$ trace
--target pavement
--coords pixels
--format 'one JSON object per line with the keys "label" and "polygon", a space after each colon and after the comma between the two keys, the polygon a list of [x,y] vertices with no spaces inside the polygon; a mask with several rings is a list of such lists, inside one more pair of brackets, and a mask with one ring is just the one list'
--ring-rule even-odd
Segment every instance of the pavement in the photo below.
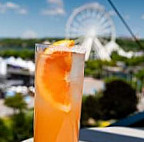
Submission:
{"label": "pavement", "polygon": [[95,79],[90,77],[86,77],[84,78],[83,93],[85,95],[94,95],[95,93],[100,91],[104,89],[104,82],[101,80]]}
{"label": "pavement", "polygon": [[143,95],[140,99],[140,101],[137,106],[138,110],[138,111],[142,112],[140,111],[144,111],[144,97]]}
{"label": "pavement", "polygon": [[3,117],[13,114],[13,109],[10,108],[4,105],[4,99],[0,99],[0,117]]}
{"label": "pavement", "polygon": [[[78,142],[144,142],[144,130],[135,128],[121,127],[108,127],[104,128],[95,128],[81,129],[80,132],[80,141]],[[22,142],[33,142],[33,138],[29,139]]]}

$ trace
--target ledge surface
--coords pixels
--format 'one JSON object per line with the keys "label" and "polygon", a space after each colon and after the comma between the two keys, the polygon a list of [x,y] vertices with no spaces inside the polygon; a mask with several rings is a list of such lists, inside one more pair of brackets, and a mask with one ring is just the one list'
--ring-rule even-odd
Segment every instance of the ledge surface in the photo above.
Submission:
{"label": "ledge surface", "polygon": [[[80,132],[80,141],[78,142],[144,142],[144,129],[133,128],[123,127],[108,127],[104,128],[95,128],[81,129]],[[33,142],[33,138],[29,139],[22,142]]]}

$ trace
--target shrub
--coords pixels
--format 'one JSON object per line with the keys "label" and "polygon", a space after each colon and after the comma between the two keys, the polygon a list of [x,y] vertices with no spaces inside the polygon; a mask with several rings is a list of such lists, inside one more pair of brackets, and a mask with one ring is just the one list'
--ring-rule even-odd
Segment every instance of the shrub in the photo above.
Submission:
{"label": "shrub", "polygon": [[143,80],[144,78],[144,68],[142,69],[135,74],[138,79]]}
{"label": "shrub", "polygon": [[103,118],[106,119],[119,119],[125,117],[130,114],[136,111],[137,102],[138,102],[136,95],[136,92],[129,84],[122,80],[117,79],[110,82],[106,83],[106,88],[104,92],[103,91],[103,95],[100,99],[101,109],[102,112],[103,110]]}
{"label": "shrub", "polygon": [[89,118],[92,118],[96,120],[101,118],[102,113],[101,110],[99,100],[101,96],[101,94],[97,94],[94,96],[85,96],[83,97],[82,106],[81,121],[81,126],[83,127],[88,125],[87,122]]}
{"label": "shrub", "polygon": [[21,112],[22,113],[14,114],[12,117],[12,124],[11,128],[12,126],[13,141],[18,142],[23,141],[21,140],[27,139],[31,137],[32,137],[33,133],[33,128],[32,130],[33,124],[33,117],[27,117],[25,113]]}
{"label": "shrub", "polygon": [[5,105],[14,109],[14,111],[19,110],[17,111],[22,112],[25,108],[26,110],[27,106],[26,102],[25,102],[23,97],[22,94],[18,93],[13,96],[9,97],[8,96],[5,100]]}
{"label": "shrub", "polygon": [[11,136],[9,128],[7,127],[2,119],[0,119],[0,142],[9,142],[11,140]]}
{"label": "shrub", "polygon": [[120,55],[115,51],[113,53],[112,51],[111,57],[113,61],[126,61],[127,59],[127,58]]}
{"label": "shrub", "polygon": [[101,78],[102,76],[102,69],[104,65],[110,66],[114,66],[115,64],[116,63],[112,61],[108,61],[94,60],[90,60],[86,62],[85,67],[85,76],[91,76],[95,78]]}
{"label": "shrub", "polygon": [[8,57],[12,56],[16,57],[20,57],[24,59],[34,59],[34,50],[25,49],[23,50],[19,50],[9,49],[7,50],[1,50],[0,52],[0,56],[4,57]]}
{"label": "shrub", "polygon": [[[27,109],[27,105],[25,101],[24,100],[23,95],[19,93],[18,93],[13,96],[5,98],[5,105],[7,105],[9,107],[13,108],[15,113],[11,116],[10,115],[11,124],[10,128],[12,136],[12,142],[19,142],[25,139],[27,139],[33,136],[33,110],[29,110]],[[6,142],[8,142],[7,140]]]}

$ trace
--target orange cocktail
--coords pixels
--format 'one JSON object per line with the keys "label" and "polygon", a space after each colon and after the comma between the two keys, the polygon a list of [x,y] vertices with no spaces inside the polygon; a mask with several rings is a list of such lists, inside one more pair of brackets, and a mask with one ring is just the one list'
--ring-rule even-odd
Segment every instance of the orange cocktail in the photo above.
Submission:
{"label": "orange cocktail", "polygon": [[84,69],[84,51],[80,50],[80,47],[76,46],[68,45],[66,44],[62,46],[54,45],[52,46],[36,44],[36,75],[35,73],[36,80],[35,85],[36,89],[35,104],[34,132],[34,142],[78,142],[79,124],[81,108],[81,103],[83,83]]}

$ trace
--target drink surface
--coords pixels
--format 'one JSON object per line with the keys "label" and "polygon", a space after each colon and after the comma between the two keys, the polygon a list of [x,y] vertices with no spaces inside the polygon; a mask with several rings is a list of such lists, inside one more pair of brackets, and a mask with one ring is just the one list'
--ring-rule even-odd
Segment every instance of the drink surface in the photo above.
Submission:
{"label": "drink surface", "polygon": [[36,80],[35,84],[36,86],[35,109],[35,125],[34,130],[35,128],[34,141],[37,142],[78,142],[79,121],[80,117],[81,107],[81,102],[83,82],[84,54],[72,52],[64,51],[56,51],[46,55],[44,51],[37,52],[36,67]]}

